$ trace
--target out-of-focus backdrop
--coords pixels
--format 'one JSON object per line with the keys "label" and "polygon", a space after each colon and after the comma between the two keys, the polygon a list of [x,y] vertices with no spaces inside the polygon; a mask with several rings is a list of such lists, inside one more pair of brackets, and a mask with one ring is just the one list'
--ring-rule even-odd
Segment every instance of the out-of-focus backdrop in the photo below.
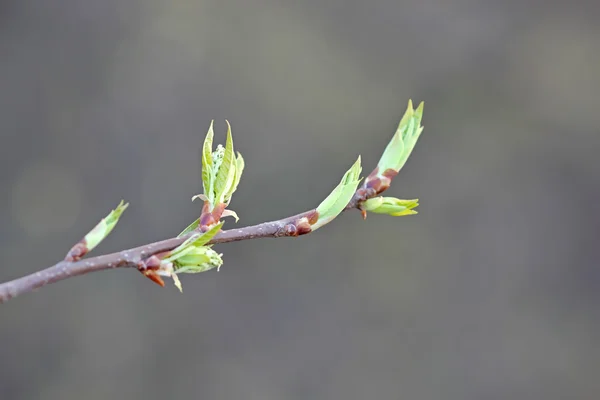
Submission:
{"label": "out-of-focus backdrop", "polygon": [[231,205],[245,226],[311,209],[327,195],[359,153],[368,174],[393,133],[409,99],[426,102],[423,134],[413,154],[388,193],[421,200],[419,216],[399,218],[372,215],[363,223],[358,212],[346,213],[322,230],[299,239],[257,240],[217,246],[226,261],[220,272],[183,276],[183,295],[170,283],[163,290],[132,270],[102,272],[60,282],[0,306],[0,398],[5,399],[372,399],[597,399],[600,394],[600,271],[599,267],[600,197],[600,42],[599,7],[597,1],[337,0],[60,1],[14,0],[0,4],[0,280],[5,281],[53,264],[122,198],[132,203],[115,231],[93,254],[119,250],[175,235],[198,215],[201,206],[189,199],[200,190],[199,148],[211,120],[215,119],[216,141],[224,142],[225,118],[232,123],[236,147],[246,158],[246,171]]}

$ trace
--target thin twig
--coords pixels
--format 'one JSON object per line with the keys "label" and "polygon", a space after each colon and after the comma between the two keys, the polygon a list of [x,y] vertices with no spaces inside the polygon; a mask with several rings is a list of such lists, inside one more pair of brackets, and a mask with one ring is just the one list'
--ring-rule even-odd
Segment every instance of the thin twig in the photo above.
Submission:
{"label": "thin twig", "polygon": [[[179,238],[175,237],[122,251],[76,261],[62,261],[48,268],[17,279],[0,284],[0,304],[20,295],[59,281],[76,276],[102,270],[120,268],[137,268],[140,262],[153,255],[174,249],[185,241],[186,237]],[[223,230],[211,240],[209,244],[217,244],[258,238],[277,237],[291,237],[311,232],[299,229],[297,222],[302,218],[310,215],[313,210],[290,217],[237,229]]]}

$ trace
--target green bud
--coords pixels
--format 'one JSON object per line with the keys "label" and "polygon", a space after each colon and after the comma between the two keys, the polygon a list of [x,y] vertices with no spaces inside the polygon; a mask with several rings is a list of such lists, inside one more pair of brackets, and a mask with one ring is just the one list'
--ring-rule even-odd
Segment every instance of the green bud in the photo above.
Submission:
{"label": "green bud", "polygon": [[378,170],[379,174],[383,174],[386,170],[392,170],[397,173],[405,164],[415,146],[423,128],[420,124],[422,119],[424,104],[422,101],[416,110],[413,107],[412,100],[409,100],[407,109],[399,124],[395,134],[387,146],[378,164]]}
{"label": "green bud", "polygon": [[223,222],[213,226],[213,227],[205,233],[196,233],[179,246],[171,251],[168,255],[161,260],[161,267],[157,272],[159,275],[170,276],[180,291],[182,291],[181,283],[176,275],[180,273],[200,273],[211,269],[220,267],[223,262],[220,254],[216,253],[209,245],[206,245],[221,229]]}
{"label": "green bud", "polygon": [[94,227],[84,238],[89,252],[94,248],[105,238],[110,234],[118,222],[121,215],[128,208],[128,203],[126,203],[122,200],[117,207],[113,210]]}
{"label": "green bud", "polygon": [[379,214],[387,214],[393,216],[401,216],[418,214],[413,209],[418,206],[418,199],[408,200],[399,199],[391,197],[377,197],[366,200],[362,204],[363,210]]}
{"label": "green bud", "polygon": [[199,197],[211,204],[211,210],[219,203],[229,204],[230,200],[238,185],[244,168],[244,161],[240,153],[235,154],[234,150],[230,124],[226,120],[228,128],[225,147],[218,145],[214,152],[212,149],[212,145],[214,134],[212,121],[204,143],[202,154],[202,176],[204,196],[197,195],[193,198]]}
{"label": "green bud", "polygon": [[360,155],[357,160],[349,170],[344,175],[341,181],[338,185],[324,201],[317,207],[318,219],[311,227],[313,231],[333,220],[338,214],[342,212],[353,196],[360,181],[360,174],[362,170]]}
{"label": "green bud", "polygon": [[175,271],[178,273],[200,273],[221,266],[223,262],[220,254],[216,252],[208,246],[194,246],[189,251],[182,255],[174,261],[175,267]]}

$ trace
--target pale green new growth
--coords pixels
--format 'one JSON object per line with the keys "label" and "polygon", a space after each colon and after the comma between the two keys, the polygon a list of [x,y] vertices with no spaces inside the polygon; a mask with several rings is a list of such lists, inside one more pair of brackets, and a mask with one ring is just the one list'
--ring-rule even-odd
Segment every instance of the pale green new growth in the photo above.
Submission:
{"label": "pale green new growth", "polygon": [[237,189],[237,187],[239,184],[245,165],[245,163],[242,157],[241,153],[237,152],[237,157],[235,160],[235,176],[233,184],[228,194],[229,200],[233,194]]}
{"label": "pale green new growth", "polygon": [[180,233],[177,237],[179,238],[197,229],[200,221],[200,218],[198,218],[193,222]]}
{"label": "pale green new growth", "polygon": [[220,230],[224,223],[225,222],[221,222],[214,225],[206,232],[202,233],[197,233],[193,235],[175,249],[171,251],[169,259],[175,255],[179,252],[182,251],[191,246],[200,246],[204,245],[210,241]]}
{"label": "pale green new growth", "polygon": [[210,179],[212,168],[212,144],[214,135],[213,126],[213,122],[212,120],[204,142],[202,154],[202,178],[204,193],[210,198]]}
{"label": "pale green new growth", "polygon": [[175,268],[176,273],[198,273],[207,271],[222,265],[221,255],[217,253],[208,246],[199,246],[190,248],[191,249],[180,256],[176,263],[179,266]]}
{"label": "pale green new growth", "polygon": [[94,227],[84,238],[85,243],[88,251],[90,251],[98,245],[103,239],[107,237],[114,228],[122,214],[128,206],[122,199],[118,206],[113,210]]}
{"label": "pale green new growth", "polygon": [[228,128],[225,147],[218,145],[214,152],[212,146],[214,134],[212,121],[204,143],[202,154],[202,176],[204,195],[195,195],[192,199],[199,198],[210,203],[211,210],[218,204],[223,203],[228,205],[240,181],[244,166],[244,161],[240,153],[235,154],[230,124],[226,120]]}
{"label": "pale green new growth", "polygon": [[353,196],[360,181],[360,174],[362,170],[361,163],[361,157],[359,156],[357,160],[349,170],[344,175],[341,181],[335,189],[331,193],[317,208],[317,212],[319,213],[318,220],[312,227],[313,231],[333,220],[336,216],[342,212]]}
{"label": "pale green new growth", "polygon": [[194,234],[179,246],[170,252],[169,256],[164,258],[161,262],[164,266],[163,270],[158,272],[170,277],[174,280],[174,284],[182,291],[182,287],[177,275],[179,273],[199,273],[221,266],[223,262],[220,254],[216,253],[209,245],[206,245],[221,229],[223,222],[215,225],[207,232]]}
{"label": "pale green new growth", "polygon": [[416,210],[412,210],[418,206],[418,199],[408,200],[399,199],[391,197],[376,197],[367,200],[362,204],[363,210],[380,214],[385,214],[393,216],[401,216],[418,214]]}
{"label": "pale green new growth", "polygon": [[424,104],[422,101],[416,110],[413,107],[412,100],[409,100],[407,109],[399,124],[395,134],[387,146],[378,164],[378,170],[380,175],[387,170],[391,169],[397,172],[403,167],[411,153],[423,129],[420,124],[422,119]]}
{"label": "pale green new growth", "polygon": [[224,218],[230,216],[234,218],[236,223],[239,221],[239,218],[236,212],[232,210],[226,209],[223,212],[221,217]]}
{"label": "pale green new growth", "polygon": [[226,143],[221,164],[216,174],[214,188],[214,198],[216,203],[223,203],[226,196],[231,195],[229,192],[234,182],[236,173],[235,155],[233,147],[233,142],[230,125],[228,121],[226,121],[228,126]]}

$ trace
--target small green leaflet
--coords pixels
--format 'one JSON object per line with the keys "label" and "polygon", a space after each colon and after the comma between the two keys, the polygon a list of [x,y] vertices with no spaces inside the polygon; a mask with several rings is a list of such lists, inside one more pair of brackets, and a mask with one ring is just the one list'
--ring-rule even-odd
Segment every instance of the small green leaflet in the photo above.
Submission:
{"label": "small green leaflet", "polygon": [[226,121],[228,126],[226,144],[222,162],[217,173],[216,180],[214,186],[214,199],[216,203],[223,203],[225,198],[229,193],[230,188],[234,182],[235,176],[235,157],[233,145],[233,141],[231,131],[231,127],[228,121]]}
{"label": "small green leaflet", "polygon": [[107,237],[114,228],[123,212],[128,208],[128,204],[121,200],[117,207],[113,210],[94,227],[84,238],[89,252],[98,245],[103,239]]}
{"label": "small green leaflet", "polygon": [[389,169],[395,170],[397,172],[403,167],[415,146],[418,139],[423,129],[420,125],[423,113],[424,104],[422,101],[416,110],[413,109],[413,105],[411,100],[409,100],[407,109],[399,124],[395,134],[387,146],[378,164],[378,169],[380,174]]}
{"label": "small green leaflet", "polygon": [[360,174],[362,170],[361,163],[361,158],[360,155],[353,165],[344,175],[341,181],[338,185],[322,203],[317,207],[317,211],[319,214],[318,221],[312,226],[312,230],[315,230],[331,221],[340,213],[341,213],[352,198],[360,181]]}
{"label": "small green leaflet", "polygon": [[213,122],[212,120],[209,129],[204,142],[202,154],[202,180],[204,192],[207,197],[212,200],[212,193],[210,193],[210,182],[212,166],[212,146],[214,134],[213,127]]}

